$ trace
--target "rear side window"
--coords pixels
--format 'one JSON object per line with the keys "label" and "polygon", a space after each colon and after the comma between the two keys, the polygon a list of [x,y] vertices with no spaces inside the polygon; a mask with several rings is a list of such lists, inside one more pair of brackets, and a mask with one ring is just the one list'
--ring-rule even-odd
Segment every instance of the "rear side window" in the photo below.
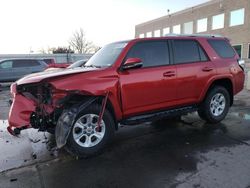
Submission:
{"label": "rear side window", "polygon": [[35,60],[15,60],[13,64],[13,67],[17,68],[26,67],[31,67],[38,66],[41,64]]}
{"label": "rear side window", "polygon": [[43,59],[43,61],[47,64],[53,64],[54,63],[54,59]]}
{"label": "rear side window", "polygon": [[173,47],[175,63],[177,64],[188,63],[196,62],[207,61],[208,60],[207,56],[204,51],[196,41],[192,40],[174,40],[173,43]]}
{"label": "rear side window", "polygon": [[233,58],[235,56],[235,52],[228,42],[224,40],[210,40],[212,39],[208,40],[208,41],[211,46],[221,58]]}
{"label": "rear side window", "polygon": [[170,64],[169,51],[168,45],[167,41],[149,41],[145,42],[136,43],[128,53],[126,59],[131,58],[139,58],[141,59],[143,63],[143,67],[150,67],[166,65]]}

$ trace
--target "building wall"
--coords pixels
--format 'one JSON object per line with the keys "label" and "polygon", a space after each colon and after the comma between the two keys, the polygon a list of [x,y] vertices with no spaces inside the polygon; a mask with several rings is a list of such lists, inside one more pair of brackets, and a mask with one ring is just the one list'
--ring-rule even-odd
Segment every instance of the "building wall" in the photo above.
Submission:
{"label": "building wall", "polygon": [[[236,45],[240,44],[243,45],[242,56],[245,60],[249,57],[248,53],[249,49],[250,37],[250,0],[213,0],[206,3],[169,15],[150,21],[135,26],[135,36],[136,38],[140,37],[140,34],[144,34],[146,36],[147,32],[152,32],[152,36],[154,36],[154,31],[159,29],[163,37],[163,29],[170,26],[170,33],[173,33],[173,26],[180,24],[181,26],[181,32],[183,35],[184,23],[188,22],[193,21],[193,33],[197,33],[197,20],[204,18],[208,19],[207,27],[207,31],[198,34],[219,34],[228,37],[231,41],[232,45]],[[244,8],[245,13],[244,17],[244,24],[236,26],[229,27],[230,19],[230,12],[242,8]],[[213,16],[225,13],[224,28],[220,29],[212,30],[212,20]]]}

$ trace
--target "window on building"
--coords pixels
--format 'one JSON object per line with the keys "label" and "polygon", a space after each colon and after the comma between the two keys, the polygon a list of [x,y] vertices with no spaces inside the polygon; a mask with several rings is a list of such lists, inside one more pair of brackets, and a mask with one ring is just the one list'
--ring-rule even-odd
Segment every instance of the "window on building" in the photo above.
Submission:
{"label": "window on building", "polygon": [[186,34],[193,34],[193,22],[186,22],[188,23],[184,23],[184,29],[183,33]]}
{"label": "window on building", "polygon": [[200,32],[206,32],[207,30],[207,23],[208,19],[206,18],[201,19],[197,20],[197,30],[198,34]]}
{"label": "window on building", "polygon": [[144,38],[145,37],[144,33],[142,34],[141,35],[140,33],[139,38]]}
{"label": "window on building", "polygon": [[233,48],[235,49],[241,59],[242,56],[241,53],[242,55],[242,45],[234,45]]}
{"label": "window on building", "polygon": [[235,10],[230,12],[230,26],[235,26],[244,24],[245,9],[244,8],[242,9]]}
{"label": "window on building", "polygon": [[204,51],[196,41],[192,40],[174,40],[174,59],[176,64],[186,63],[197,62],[206,61],[208,60],[206,55]]}
{"label": "window on building", "polygon": [[220,14],[212,17],[212,30],[214,30],[224,28],[224,24],[225,14],[223,13],[224,14]]}
{"label": "window on building", "polygon": [[154,33],[154,37],[160,37],[160,30],[155,30]]}
{"label": "window on building", "polygon": [[146,35],[148,37],[152,37],[152,32],[147,32]]}
{"label": "window on building", "polygon": [[142,42],[138,43],[134,46],[132,48],[129,52],[127,56],[127,58],[139,58],[141,59],[143,63],[143,67],[149,67],[165,65],[169,64],[170,62],[168,45],[166,41],[152,41],[148,42]]}
{"label": "window on building", "polygon": [[174,26],[173,27],[173,33],[176,34],[180,34],[181,32],[181,25],[176,25]]}
{"label": "window on building", "polygon": [[170,33],[170,29],[171,28],[167,27],[163,29],[163,35],[166,35]]}
{"label": "window on building", "polygon": [[217,40],[209,39],[208,41],[211,46],[220,57],[225,58],[231,58],[235,56],[235,53],[231,46],[230,47],[229,43],[224,40]]}

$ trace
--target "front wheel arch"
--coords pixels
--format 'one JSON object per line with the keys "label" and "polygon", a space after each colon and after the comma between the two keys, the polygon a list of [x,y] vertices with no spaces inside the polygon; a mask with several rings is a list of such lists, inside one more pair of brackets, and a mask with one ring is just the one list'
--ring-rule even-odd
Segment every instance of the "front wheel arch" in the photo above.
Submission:
{"label": "front wheel arch", "polygon": [[[106,109],[105,109],[102,120],[102,125],[105,131],[104,131],[102,136],[103,136],[99,141],[99,142],[94,145],[90,146],[84,145],[79,144],[75,138],[74,135],[75,127],[80,119],[86,115],[90,115],[91,114],[97,117],[99,114],[100,110],[102,106],[96,103],[93,103],[86,108],[81,110],[75,119],[75,120],[72,127],[71,126],[69,137],[68,135],[66,146],[65,144],[65,149],[71,153],[72,154],[81,157],[87,157],[95,155],[103,151],[107,144],[113,139],[115,131],[115,126],[113,118],[110,112]],[[97,121],[95,121],[94,126],[95,128],[92,128],[87,137],[91,137],[96,134],[100,131],[96,130],[96,133],[95,133],[94,129],[98,129],[97,128]],[[93,124],[85,123],[87,127],[88,125],[93,126]],[[83,140],[85,141],[81,141],[81,143],[85,143],[87,141]],[[87,129],[82,128],[82,131],[87,130]],[[87,133],[88,132],[84,133],[84,137],[85,137]],[[103,130],[102,127],[101,130]]]}

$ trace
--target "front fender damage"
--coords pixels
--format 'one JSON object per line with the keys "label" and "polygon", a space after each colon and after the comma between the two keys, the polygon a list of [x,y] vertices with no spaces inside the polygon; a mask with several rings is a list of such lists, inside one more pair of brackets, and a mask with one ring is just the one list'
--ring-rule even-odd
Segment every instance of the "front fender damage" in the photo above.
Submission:
{"label": "front fender damage", "polygon": [[65,109],[58,120],[56,127],[55,132],[56,143],[58,148],[62,148],[66,143],[72,127],[78,114],[84,109],[91,105],[93,103],[99,98],[97,97],[92,97],[87,100],[79,104],[74,105],[68,109]]}

